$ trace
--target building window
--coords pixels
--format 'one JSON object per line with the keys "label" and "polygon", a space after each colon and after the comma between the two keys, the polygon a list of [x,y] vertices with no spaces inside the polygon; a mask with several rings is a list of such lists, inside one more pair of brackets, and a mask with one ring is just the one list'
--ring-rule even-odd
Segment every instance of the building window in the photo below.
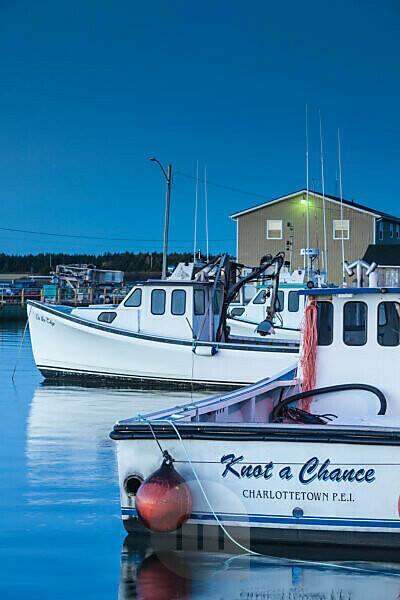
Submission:
{"label": "building window", "polygon": [[382,346],[398,346],[400,342],[400,304],[396,302],[383,302],[378,305],[378,344]]}
{"label": "building window", "polygon": [[282,220],[267,220],[266,223],[266,231],[265,235],[266,239],[276,239],[281,240],[282,238]]}
{"label": "building window", "polygon": [[298,312],[299,308],[299,296],[297,292],[298,291],[290,291],[288,295],[288,311],[291,312]]}
{"label": "building window", "polygon": [[342,238],[346,240],[350,239],[349,228],[349,220],[333,220],[333,239],[337,240],[341,240]]}
{"label": "building window", "polygon": [[165,312],[166,293],[165,290],[159,289],[154,289],[151,294],[151,313],[154,315],[163,315]]}
{"label": "building window", "polygon": [[343,340],[346,345],[351,346],[361,346],[366,344],[367,338],[367,307],[366,303],[357,301],[352,301],[345,304],[343,310]]}
{"label": "building window", "polygon": [[396,239],[399,239],[400,237],[400,225],[398,224],[396,224]]}
{"label": "building window", "polygon": [[186,292],[183,290],[173,290],[171,300],[171,313],[174,315],[184,315],[186,308]]}
{"label": "building window", "polygon": [[379,240],[383,240],[383,221],[380,221],[379,223],[378,234]]}
{"label": "building window", "polygon": [[391,239],[393,239],[394,235],[394,225],[395,224],[391,223],[389,225],[389,234]]}
{"label": "building window", "polygon": [[129,307],[138,307],[141,305],[142,297],[142,291],[140,288],[136,288],[132,293],[127,299],[124,304],[124,306]]}
{"label": "building window", "polygon": [[205,311],[205,297],[204,290],[199,288],[198,288],[194,290],[194,314],[197,316],[204,315]]}
{"label": "building window", "polygon": [[332,344],[333,338],[333,306],[331,302],[325,301],[317,302],[317,321],[318,343],[319,346],[327,346]]}

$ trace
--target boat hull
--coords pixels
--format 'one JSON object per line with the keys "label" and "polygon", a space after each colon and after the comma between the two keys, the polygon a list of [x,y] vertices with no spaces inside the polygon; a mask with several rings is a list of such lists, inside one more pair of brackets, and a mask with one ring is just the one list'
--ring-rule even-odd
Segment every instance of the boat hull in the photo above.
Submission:
{"label": "boat hull", "polygon": [[[200,528],[205,536],[218,536],[216,514],[220,523],[246,547],[265,542],[335,545],[386,548],[400,548],[399,486],[394,475],[400,469],[400,433],[350,430],[311,431],[312,427],[280,427],[237,428],[214,425],[210,429],[200,424],[192,424],[185,434],[180,426],[183,440],[172,438],[153,420],[161,444],[175,460],[175,467],[190,486],[193,499],[193,511],[182,534],[197,535]],[[144,479],[159,467],[161,457],[153,439],[142,439],[146,434],[138,429],[134,432],[114,431],[112,437],[118,440],[118,454],[122,517],[127,531],[132,532],[140,528],[133,498],[126,493],[124,483],[127,476],[135,474]],[[197,474],[207,495],[207,502],[196,480]],[[196,474],[188,460],[188,455]]]}
{"label": "boat hull", "polygon": [[109,326],[88,321],[52,307],[33,302],[29,306],[29,323],[34,357],[37,366],[45,378],[101,381],[109,381],[124,385],[142,385],[146,383],[175,386],[228,388],[242,386],[270,376],[295,364],[298,357],[298,348],[292,344],[273,345],[239,344],[218,344],[199,342],[195,348],[192,341],[158,337],[144,333],[123,331]]}

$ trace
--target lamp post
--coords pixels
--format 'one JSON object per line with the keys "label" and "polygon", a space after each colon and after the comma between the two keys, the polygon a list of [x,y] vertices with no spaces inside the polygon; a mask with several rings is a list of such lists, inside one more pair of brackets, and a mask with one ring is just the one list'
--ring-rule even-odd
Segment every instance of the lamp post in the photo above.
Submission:
{"label": "lamp post", "polygon": [[154,157],[150,157],[149,160],[158,164],[167,183],[165,212],[164,233],[163,255],[162,268],[162,279],[166,279],[167,273],[167,258],[168,240],[169,224],[170,202],[171,181],[172,177],[172,165],[168,165],[167,173],[160,161]]}

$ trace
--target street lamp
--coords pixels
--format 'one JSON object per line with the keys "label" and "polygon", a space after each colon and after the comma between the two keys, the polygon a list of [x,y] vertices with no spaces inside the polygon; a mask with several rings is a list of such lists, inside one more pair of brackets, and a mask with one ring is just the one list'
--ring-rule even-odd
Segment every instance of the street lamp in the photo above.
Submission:
{"label": "street lamp", "polygon": [[167,259],[168,239],[169,223],[170,201],[171,182],[172,176],[172,165],[168,165],[168,170],[166,172],[160,161],[154,157],[149,158],[150,161],[158,164],[167,183],[165,212],[164,233],[163,257],[162,266],[162,279],[166,279],[167,273]]}

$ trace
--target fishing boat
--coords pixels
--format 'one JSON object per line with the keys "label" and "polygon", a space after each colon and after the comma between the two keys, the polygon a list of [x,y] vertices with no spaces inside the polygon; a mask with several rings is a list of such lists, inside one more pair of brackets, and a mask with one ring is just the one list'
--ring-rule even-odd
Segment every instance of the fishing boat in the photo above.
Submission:
{"label": "fishing boat", "polygon": [[271,302],[265,327],[270,334],[259,340],[252,337],[232,335],[227,324],[227,311],[232,300],[247,282],[262,275],[272,283],[272,294],[274,299],[279,285],[279,273],[284,261],[281,253],[274,257],[267,257],[243,279],[237,280],[236,274],[239,266],[226,255],[198,270],[191,265],[179,264],[169,279],[145,281],[137,284],[119,305],[80,307],[51,306],[35,301],[29,302],[28,311],[29,325],[35,362],[44,377],[50,379],[99,380],[128,384],[177,385],[195,387],[235,388],[258,380],[296,363],[298,358],[299,342],[282,339],[272,328],[275,312],[275,300]]}
{"label": "fishing boat", "polygon": [[[110,437],[117,441],[122,518],[127,531],[139,531],[146,527],[160,531],[170,531],[183,525],[182,534],[198,531],[204,536],[220,528],[231,535],[249,538],[242,548],[256,541],[331,544],[400,549],[400,489],[397,474],[400,468],[400,288],[364,287],[360,280],[356,287],[316,288],[298,291],[307,300],[299,366],[281,370],[274,376],[238,390],[119,422],[114,427]],[[175,496],[165,496],[171,480],[175,482]],[[162,514],[163,525],[156,524]]]}
{"label": "fishing boat", "polygon": [[[301,323],[303,318],[305,305],[304,297],[300,297],[297,292],[303,289],[317,287],[326,287],[324,275],[316,272],[299,269],[291,272],[287,269],[281,269],[275,311],[274,328],[280,338],[286,339],[299,340],[300,336]],[[247,303],[240,305],[231,304],[227,322],[232,334],[236,335],[260,337],[258,326],[267,316],[271,299],[271,286],[269,282],[260,281],[253,287],[254,293]]]}

